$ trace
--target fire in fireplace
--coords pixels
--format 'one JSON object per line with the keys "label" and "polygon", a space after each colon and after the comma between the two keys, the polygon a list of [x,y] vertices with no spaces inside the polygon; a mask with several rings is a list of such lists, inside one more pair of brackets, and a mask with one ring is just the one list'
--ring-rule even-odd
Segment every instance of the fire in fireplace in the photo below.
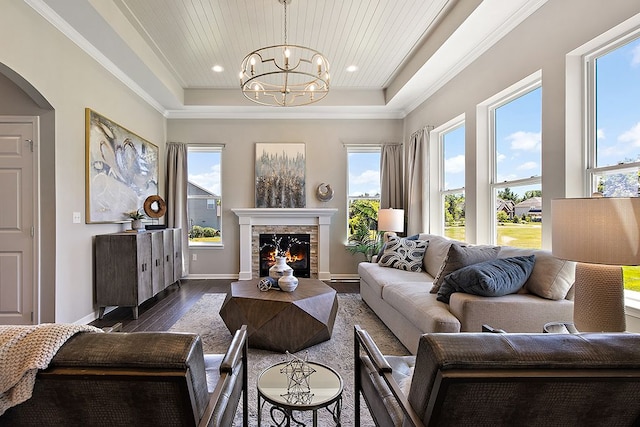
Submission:
{"label": "fire in fireplace", "polygon": [[260,277],[267,276],[269,268],[275,263],[275,256],[286,256],[288,265],[294,270],[294,277],[310,278],[310,234],[259,234]]}

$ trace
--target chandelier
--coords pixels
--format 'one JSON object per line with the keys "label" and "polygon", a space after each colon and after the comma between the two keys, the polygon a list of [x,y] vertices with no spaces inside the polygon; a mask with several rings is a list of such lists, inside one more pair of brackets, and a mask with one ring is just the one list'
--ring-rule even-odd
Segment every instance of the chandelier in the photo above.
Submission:
{"label": "chandelier", "polygon": [[302,46],[287,44],[287,6],[292,0],[278,0],[284,7],[284,44],[265,47],[256,50],[250,53],[243,59],[240,75],[240,86],[245,97],[254,102],[263,105],[288,107],[312,104],[324,98],[329,91],[329,64],[326,58],[318,51]]}

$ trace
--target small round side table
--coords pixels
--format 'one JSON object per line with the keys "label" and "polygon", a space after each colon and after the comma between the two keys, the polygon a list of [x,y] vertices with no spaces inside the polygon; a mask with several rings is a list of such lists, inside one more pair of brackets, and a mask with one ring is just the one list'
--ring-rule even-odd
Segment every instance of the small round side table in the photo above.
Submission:
{"label": "small round side table", "polygon": [[313,421],[313,426],[318,427],[318,410],[324,408],[330,413],[336,426],[341,426],[340,418],[342,402],[343,382],[342,378],[334,369],[316,362],[306,362],[307,366],[315,371],[308,378],[309,389],[302,392],[293,392],[288,388],[289,380],[288,375],[280,371],[289,363],[282,362],[265,369],[259,376],[257,381],[258,401],[258,425],[261,425],[262,408],[268,403],[271,405],[270,414],[272,422],[279,426],[289,426],[293,423],[298,426],[305,426],[307,425],[296,418],[294,412],[312,411]]}

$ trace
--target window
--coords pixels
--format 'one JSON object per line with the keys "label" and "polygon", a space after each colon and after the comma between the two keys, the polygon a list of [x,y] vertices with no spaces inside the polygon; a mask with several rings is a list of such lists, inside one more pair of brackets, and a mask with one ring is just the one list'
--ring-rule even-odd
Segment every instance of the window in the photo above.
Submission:
{"label": "window", "polygon": [[636,101],[640,95],[640,37],[632,40],[625,39],[616,43],[588,58],[587,65],[589,80],[589,87],[593,89],[589,95],[589,127],[588,138],[591,142],[588,152],[588,181],[591,185],[590,192],[598,191],[606,197],[637,197],[639,193],[638,179],[640,168],[640,107]]}
{"label": "window", "polygon": [[[606,45],[585,57],[585,62],[587,81],[587,106],[586,110],[587,134],[587,193],[600,192],[606,197],[638,197],[640,193],[640,106],[636,100],[640,98],[640,31],[637,30]],[[627,294],[628,298],[640,300],[640,267],[624,267],[623,272],[626,291],[636,291]]]}
{"label": "window", "polygon": [[440,201],[442,208],[442,219],[444,223],[444,236],[458,240],[465,241],[465,196],[464,192],[465,178],[465,131],[464,122],[457,122],[439,133],[440,149],[442,161],[440,184]]}
{"label": "window", "polygon": [[348,204],[347,208],[348,216],[348,236],[351,243],[356,239],[360,242],[363,238],[376,236],[377,224],[377,213],[380,206],[380,194],[381,190],[380,175],[381,147],[363,146],[355,147],[350,145],[347,149],[348,161]]}
{"label": "window", "polygon": [[492,192],[495,212],[494,237],[496,244],[532,248],[541,248],[542,244],[541,141],[541,93],[540,80],[538,79],[512,92],[490,108],[491,132],[491,140],[493,147],[493,167]]}
{"label": "window", "polygon": [[189,226],[189,246],[216,246],[222,244],[221,200],[221,168],[222,146],[188,146],[188,173],[187,206]]}

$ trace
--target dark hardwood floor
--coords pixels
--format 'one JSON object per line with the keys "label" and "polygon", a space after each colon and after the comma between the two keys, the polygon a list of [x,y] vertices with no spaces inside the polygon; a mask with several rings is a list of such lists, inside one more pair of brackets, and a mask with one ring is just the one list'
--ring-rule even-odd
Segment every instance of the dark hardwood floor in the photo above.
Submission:
{"label": "dark hardwood floor", "polygon": [[[133,319],[131,308],[117,308],[105,314],[102,320],[96,319],[91,325],[102,328],[110,327],[119,323],[123,325],[121,331],[126,332],[155,331],[166,331],[179,319],[206,293],[225,293],[229,290],[230,284],[233,280],[189,279],[181,281],[181,287],[176,284],[172,285],[140,306],[138,319]],[[339,293],[359,293],[359,282],[325,282]]]}

